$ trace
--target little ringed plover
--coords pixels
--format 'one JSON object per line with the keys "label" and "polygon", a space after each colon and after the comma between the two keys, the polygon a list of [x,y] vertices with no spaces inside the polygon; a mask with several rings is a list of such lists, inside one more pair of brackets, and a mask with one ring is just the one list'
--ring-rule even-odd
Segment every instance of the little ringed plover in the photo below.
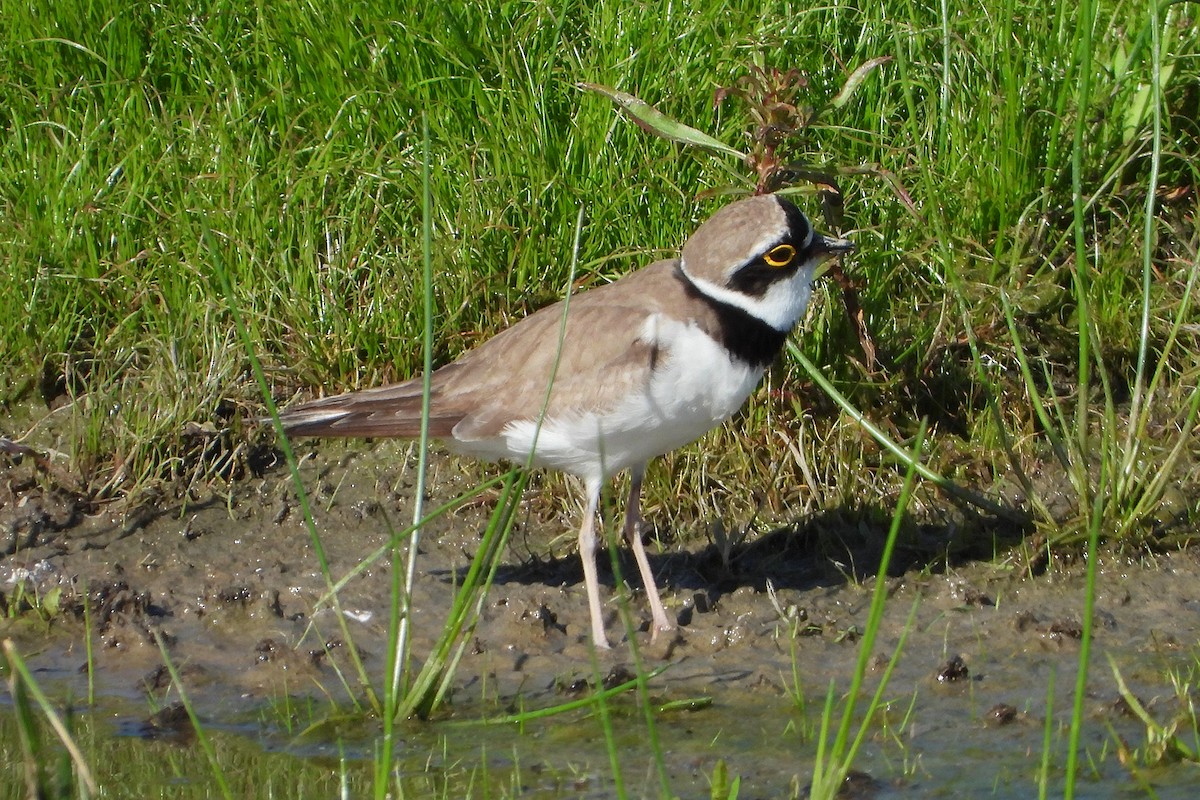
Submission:
{"label": "little ringed plover", "polygon": [[[602,483],[625,468],[632,473],[623,529],[644,583],[652,619],[652,637],[674,628],[663,607],[639,533],[641,485],[647,460],[693,441],[735,413],[760,380],[808,306],[813,278],[822,263],[853,248],[849,241],[820,235],[795,205],[779,195],[763,195],[735,202],[719,210],[688,239],[679,258],[655,262],[614,282],[572,295],[564,324],[562,301],[539,310],[432,374],[429,431],[452,450],[477,457],[557,469],[581,477],[587,496],[579,539],[594,645],[608,648],[596,571],[596,520]],[[285,429],[297,436],[417,437],[420,429],[423,383],[420,377],[397,384],[330,397],[287,409],[280,416]]]}

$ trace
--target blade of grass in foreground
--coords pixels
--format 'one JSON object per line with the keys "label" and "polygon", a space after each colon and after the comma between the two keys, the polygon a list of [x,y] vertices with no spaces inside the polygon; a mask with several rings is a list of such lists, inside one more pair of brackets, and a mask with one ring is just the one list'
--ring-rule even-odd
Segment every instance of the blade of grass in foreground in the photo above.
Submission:
{"label": "blade of grass in foreground", "polygon": [[397,713],[404,692],[403,679],[408,674],[411,655],[408,647],[412,612],[411,600],[414,584],[420,532],[423,520],[428,461],[430,400],[433,365],[432,205],[430,183],[430,135],[428,117],[423,115],[421,128],[422,176],[422,274],[423,305],[422,356],[423,361],[422,398],[412,530],[406,542],[407,556],[401,586],[397,561],[401,556],[399,541],[392,551],[392,570],[393,580],[387,661],[391,678],[384,691],[383,726],[383,741],[380,756],[376,759],[375,796],[381,800],[387,795],[395,748],[394,742]]}
{"label": "blade of grass in foreground", "polygon": [[1042,747],[1042,754],[1037,775],[1038,796],[1039,800],[1046,800],[1048,794],[1050,773],[1052,762],[1051,749],[1054,727],[1054,716],[1053,712],[1056,671],[1052,667],[1048,677]]}
{"label": "blade of grass in foreground", "polygon": [[865,738],[870,721],[878,708],[913,624],[919,598],[915,600],[906,623],[878,685],[867,707],[867,711],[852,742],[850,736],[854,714],[864,678],[868,670],[875,640],[878,634],[887,600],[887,572],[906,509],[914,491],[926,429],[924,419],[918,430],[912,453],[907,460],[908,467],[878,568],[867,621],[859,647],[859,654],[836,735],[831,745],[827,742],[834,709],[834,682],[830,682],[823,713],[811,787],[810,798],[837,798]]}
{"label": "blade of grass in foreground", "polygon": [[[610,687],[602,687],[592,694],[548,708],[522,712],[503,716],[476,720],[467,720],[448,723],[452,727],[467,727],[483,725],[512,724],[521,724],[592,706],[602,707],[603,701],[613,698],[638,687],[642,681],[642,677],[636,677]],[[667,664],[658,667],[644,675],[646,680],[656,677],[671,667]]]}
{"label": "blade of grass in foreground", "polygon": [[[1142,298],[1139,321],[1139,340],[1129,416],[1131,420],[1139,420],[1146,387],[1145,380],[1147,369],[1150,336],[1151,290],[1153,271],[1152,255],[1154,242],[1155,207],[1159,172],[1162,155],[1162,87],[1160,81],[1162,70],[1162,59],[1157,0],[1150,0],[1148,25],[1151,35],[1150,94],[1149,101],[1152,113],[1151,149],[1149,164],[1142,236]],[[1130,425],[1127,430],[1124,449],[1127,457],[1119,471],[1118,479],[1131,471],[1139,451],[1138,438],[1135,434],[1136,426]]]}
{"label": "blade of grass in foreground", "polygon": [[[396,708],[395,715],[401,717],[413,715],[427,717],[448,693],[455,668],[466,647],[467,636],[476,624],[482,604],[499,565],[499,557],[505,547],[533,462],[534,453],[556,375],[570,304],[571,291],[577,266],[583,220],[582,207],[576,217],[571,263],[559,332],[558,348],[534,431],[533,444],[525,468],[509,472],[505,478],[504,489],[463,583],[456,593],[446,624],[433,649],[403,700]],[[431,219],[432,209],[426,206],[426,219]],[[430,258],[430,244],[426,241],[426,259]],[[427,383],[424,396],[427,403],[429,390]],[[428,405],[422,411],[427,419]],[[427,365],[427,377],[432,365]]]}
{"label": "blade of grass in foreground", "polygon": [[166,668],[187,714],[197,741],[204,752],[214,779],[222,796],[228,800],[232,800],[233,796],[226,778],[219,758],[191,703],[179,674],[174,665],[162,636],[158,630],[154,630],[153,634]]}
{"label": "blade of grass in foreground", "polygon": [[[1079,80],[1076,102],[1076,121],[1073,140],[1071,168],[1075,253],[1072,275],[1078,307],[1078,405],[1075,422],[1079,453],[1088,453],[1090,381],[1092,361],[1091,338],[1092,313],[1091,309],[1088,249],[1086,235],[1083,187],[1085,143],[1089,121],[1086,112],[1090,99],[1093,65],[1092,32],[1096,17],[1095,0],[1082,0],[1079,5],[1074,62],[1078,68]],[[1064,799],[1074,798],[1092,639],[1098,549],[1104,490],[1109,478],[1106,474],[1107,459],[1100,458],[1100,472],[1093,503],[1087,496],[1080,497],[1080,509],[1091,512],[1087,519],[1086,584],[1078,664],[1065,770]]]}
{"label": "blade of grass in foreground", "polygon": [[[422,244],[423,316],[422,349],[423,367],[421,420],[418,444],[418,458],[413,517],[413,534],[409,542],[403,597],[404,613],[400,626],[396,672],[407,668],[409,623],[411,615],[410,602],[413,588],[421,522],[423,515],[428,463],[430,401],[433,366],[433,312],[432,225],[432,201],[430,183],[430,138],[428,118],[422,117]],[[399,674],[393,674],[392,692],[399,692]]]}
{"label": "blade of grass in foreground", "polygon": [[413,716],[428,717],[440,704],[449,690],[455,667],[464,650],[469,633],[477,620],[480,607],[492,582],[515,517],[526,482],[527,473],[522,470],[513,470],[506,474],[503,489],[468,571],[455,595],[444,626],[432,650],[396,708],[395,714],[399,720]]}
{"label": "blade of grass in foreground", "polygon": [[[82,783],[83,796],[96,795],[99,790],[85,759],[62,719],[34,679],[12,640],[6,638],[2,644],[3,652],[11,670],[9,679],[11,694],[15,699],[25,692],[31,695],[63,746],[69,754],[77,775]],[[31,772],[36,776],[40,770],[35,742],[36,732],[29,709],[18,704],[18,716],[26,757],[31,761],[27,765],[27,783]],[[42,796],[35,776],[32,784],[27,786],[33,795]]]}

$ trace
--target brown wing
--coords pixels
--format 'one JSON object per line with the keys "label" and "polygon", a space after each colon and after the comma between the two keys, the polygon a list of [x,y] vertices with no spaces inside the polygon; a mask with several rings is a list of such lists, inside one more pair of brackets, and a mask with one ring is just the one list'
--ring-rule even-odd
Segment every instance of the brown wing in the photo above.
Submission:
{"label": "brown wing", "polygon": [[[540,309],[432,375],[430,431],[434,437],[467,441],[495,436],[510,421],[536,418],[552,385],[547,411],[550,416],[608,410],[645,383],[660,354],[655,342],[642,340],[646,321],[655,313],[667,313],[683,296],[682,286],[674,273],[674,262],[657,262],[616,282],[571,297],[565,334],[562,330],[563,302]],[[286,427],[297,434],[325,436],[416,436],[419,432],[422,384],[419,378],[402,383],[328,398],[290,409],[281,416]]]}
{"label": "brown wing", "polygon": [[571,308],[566,329],[559,348],[561,316],[546,315],[521,328],[521,336],[513,336],[507,341],[492,339],[460,364],[464,369],[447,380],[446,403],[463,414],[454,430],[454,437],[462,441],[491,438],[513,420],[536,419],[544,406],[548,418],[609,410],[630,393],[644,385],[658,356],[656,345],[639,338],[648,315],[644,309],[618,306],[594,306],[586,308]]}

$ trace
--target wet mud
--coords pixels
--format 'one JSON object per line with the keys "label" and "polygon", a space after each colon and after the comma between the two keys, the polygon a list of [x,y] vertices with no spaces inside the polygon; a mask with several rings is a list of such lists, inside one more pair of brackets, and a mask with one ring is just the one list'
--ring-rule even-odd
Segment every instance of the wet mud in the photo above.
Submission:
{"label": "wet mud", "polygon": [[[837,515],[754,536],[725,553],[696,532],[648,549],[677,630],[652,643],[633,563],[619,562],[631,585],[620,587],[601,557],[612,651],[597,653],[589,645],[587,606],[574,541],[575,517],[554,518],[529,509],[521,515],[455,677],[451,701],[437,725],[565,702],[601,676],[625,677],[634,666],[615,597],[624,594],[645,668],[667,667],[649,682],[653,702],[692,701],[660,715],[657,731],[675,790],[685,797],[704,792],[717,758],[742,777],[743,796],[776,796],[806,782],[812,766],[797,754],[810,751],[828,688],[840,699],[849,686],[874,584],[870,551],[841,551],[826,546],[839,537]],[[10,607],[22,597],[30,610],[51,596],[62,612],[46,622],[33,609],[0,624],[0,636],[14,639],[42,679],[84,690],[85,632],[91,630],[96,691],[109,702],[130,701],[144,713],[128,712],[124,732],[149,736],[180,729],[178,709],[146,719],[145,696],[164,694],[171,682],[159,648],[161,640],[208,720],[245,720],[246,709],[269,706],[283,696],[347,698],[345,642],[291,478],[282,465],[199,503],[172,502],[118,518],[84,504],[43,476],[29,459],[9,457],[0,470],[0,589]],[[1046,717],[1067,720],[1081,640],[1085,564],[1057,565],[1038,576],[1002,552],[984,561],[958,558],[931,570],[916,556],[884,579],[890,596],[866,689],[876,686],[897,647],[902,651],[860,761],[861,797],[945,791],[1028,797],[1040,764]],[[1172,714],[1163,670],[1193,665],[1200,636],[1200,559],[1189,551],[1134,560],[1107,556],[1100,570],[1088,711],[1092,734],[1084,746],[1110,754],[1093,778],[1098,785],[1133,786],[1106,744],[1115,731],[1135,744],[1145,731],[1121,704],[1107,655],[1152,711]],[[301,444],[302,473],[325,557],[335,578],[353,574],[339,593],[340,610],[374,680],[383,676],[394,573],[389,554],[362,565],[410,521],[415,475],[409,444]],[[433,647],[461,575],[477,549],[495,498],[486,494],[423,528],[413,600],[412,651],[418,659]],[[528,760],[588,765],[588,790],[606,796],[608,761],[594,720],[575,725],[550,724],[533,735]],[[430,508],[471,488],[479,474],[441,454],[431,462]],[[634,707],[618,721],[637,776],[650,769],[640,715]],[[475,747],[495,736],[491,752],[512,752],[512,731],[470,733],[458,747]],[[882,542],[886,528],[846,521],[845,540]],[[1173,796],[1177,776],[1163,776],[1158,796]]]}

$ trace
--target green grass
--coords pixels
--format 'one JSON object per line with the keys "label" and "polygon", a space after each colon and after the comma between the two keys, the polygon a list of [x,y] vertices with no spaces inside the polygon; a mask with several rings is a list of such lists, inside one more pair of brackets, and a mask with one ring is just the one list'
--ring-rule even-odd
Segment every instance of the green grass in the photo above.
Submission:
{"label": "green grass", "polygon": [[[0,432],[49,454],[92,500],[131,502],[215,490],[250,473],[268,436],[252,423],[265,407],[250,364],[255,355],[273,397],[358,388],[415,374],[427,358],[442,364],[533,309],[672,253],[721,200],[696,197],[752,176],[743,164],[646,135],[580,82],[602,84],[654,103],[661,112],[744,151],[752,115],[733,98],[715,107],[712,93],[758,67],[799,68],[808,82],[798,101],[825,111],[780,153],[839,179],[845,227],[860,247],[848,263],[879,358],[874,366],[861,349],[835,286],[823,285],[789,355],[736,423],[650,468],[644,512],[684,538],[714,519],[787,523],[824,508],[886,516],[905,495],[898,461],[929,419],[920,507],[944,509],[950,500],[982,496],[1027,520],[1038,538],[1000,543],[1032,562],[1039,546],[1093,555],[1101,541],[1130,548],[1183,546],[1195,536],[1200,360],[1195,320],[1200,51],[1190,4],[1099,0],[1085,8],[1011,0],[991,9],[908,3],[798,7],[788,2],[647,4],[501,2],[441,5],[213,2],[209,4],[0,3],[0,400],[9,411]],[[837,108],[824,108],[858,66],[885,58]],[[437,663],[453,670],[455,639],[470,623],[467,597]],[[1080,669],[1073,734],[1079,731],[1090,631]],[[394,684],[374,706],[409,712]],[[814,187],[799,185],[801,205],[819,218]],[[436,693],[449,676],[428,673],[418,686]],[[239,340],[234,314],[243,314],[251,341]]]}
{"label": "green grass", "polygon": [[[294,797],[298,798],[369,797],[375,787],[371,760],[339,754],[337,747],[308,751],[303,757],[274,748],[264,749],[259,741],[224,730],[209,731],[210,745],[229,781],[225,792],[213,780],[213,769],[204,750],[194,745],[185,731],[177,737],[143,738],[116,735],[103,715],[81,714],[65,721],[71,727],[72,739],[95,778],[99,791],[90,790],[51,728],[35,715],[16,716],[8,713],[0,715],[0,751],[8,768],[0,773],[0,797],[88,798],[98,796],[124,798]],[[396,797],[475,798],[511,795],[525,778],[519,764],[468,764],[458,760],[440,761],[444,748],[430,744],[428,751],[407,761],[385,785]],[[542,775],[537,778],[545,785],[571,787],[571,775]],[[27,761],[22,747],[28,740],[39,761]]]}
{"label": "green grass", "polygon": [[[970,476],[1026,471],[1051,450],[1013,366],[1034,343],[1048,363],[1038,389],[1059,388],[1096,410],[1107,378],[1115,416],[1131,410],[1134,366],[1164,372],[1153,414],[1164,425],[1196,382],[1195,332],[1175,324],[1195,272],[1194,191],[1173,202],[1147,203],[1194,184],[1196,46],[1180,5],[1162,6],[1153,27],[1147,10],[1124,2],[1100,5],[1089,70],[1092,86],[1080,112],[1071,12],[1012,2],[989,19],[908,4],[882,14],[837,6],[800,11],[749,4],[714,15],[685,7],[664,19],[652,8],[508,3],[438,11],[284,4],[259,14],[218,2],[195,14],[155,6],[11,6],[0,52],[0,92],[7,132],[0,154],[0,333],[4,399],[68,404],[30,434],[30,442],[64,451],[92,497],[138,497],[245,475],[253,453],[245,421],[262,410],[202,238],[207,228],[225,250],[235,302],[255,321],[257,347],[275,394],[356,388],[416,373],[421,363],[421,116],[430,126],[436,363],[443,363],[521,315],[562,295],[576,213],[585,210],[578,286],[604,281],[673,250],[720,201],[696,202],[698,192],[726,184],[738,164],[652,138],[619,118],[605,99],[575,87],[586,80],[635,93],[675,117],[742,149],[748,113],[732,99],[713,109],[712,90],[733,83],[752,63],[801,69],[809,81],[803,103],[825,104],[856,65],[887,56],[841,108],[827,110],[786,155],[842,174],[846,223],[861,247],[851,264],[882,367],[868,372],[834,291],[822,291],[798,341],[805,354],[859,405],[910,437],[921,414],[931,416],[933,459],[946,452]],[[766,463],[786,486],[799,467],[765,420],[794,414],[788,394],[808,384],[792,365],[774,377],[775,394],[751,402],[744,433],[721,434],[716,456],[688,449],[650,477],[647,502],[681,508],[680,520],[727,499],[678,491],[711,467],[721,475]],[[816,414],[817,431],[831,431],[834,463],[820,470],[825,503],[884,502],[898,491],[864,493],[874,454],[826,411]],[[1079,332],[1087,330],[1102,369],[1073,357]],[[1070,217],[1075,152],[1083,207],[1079,226]],[[799,499],[767,497],[776,516]],[[1130,267],[1139,261],[1153,278],[1147,286]],[[799,404],[822,407],[814,391]]]}

